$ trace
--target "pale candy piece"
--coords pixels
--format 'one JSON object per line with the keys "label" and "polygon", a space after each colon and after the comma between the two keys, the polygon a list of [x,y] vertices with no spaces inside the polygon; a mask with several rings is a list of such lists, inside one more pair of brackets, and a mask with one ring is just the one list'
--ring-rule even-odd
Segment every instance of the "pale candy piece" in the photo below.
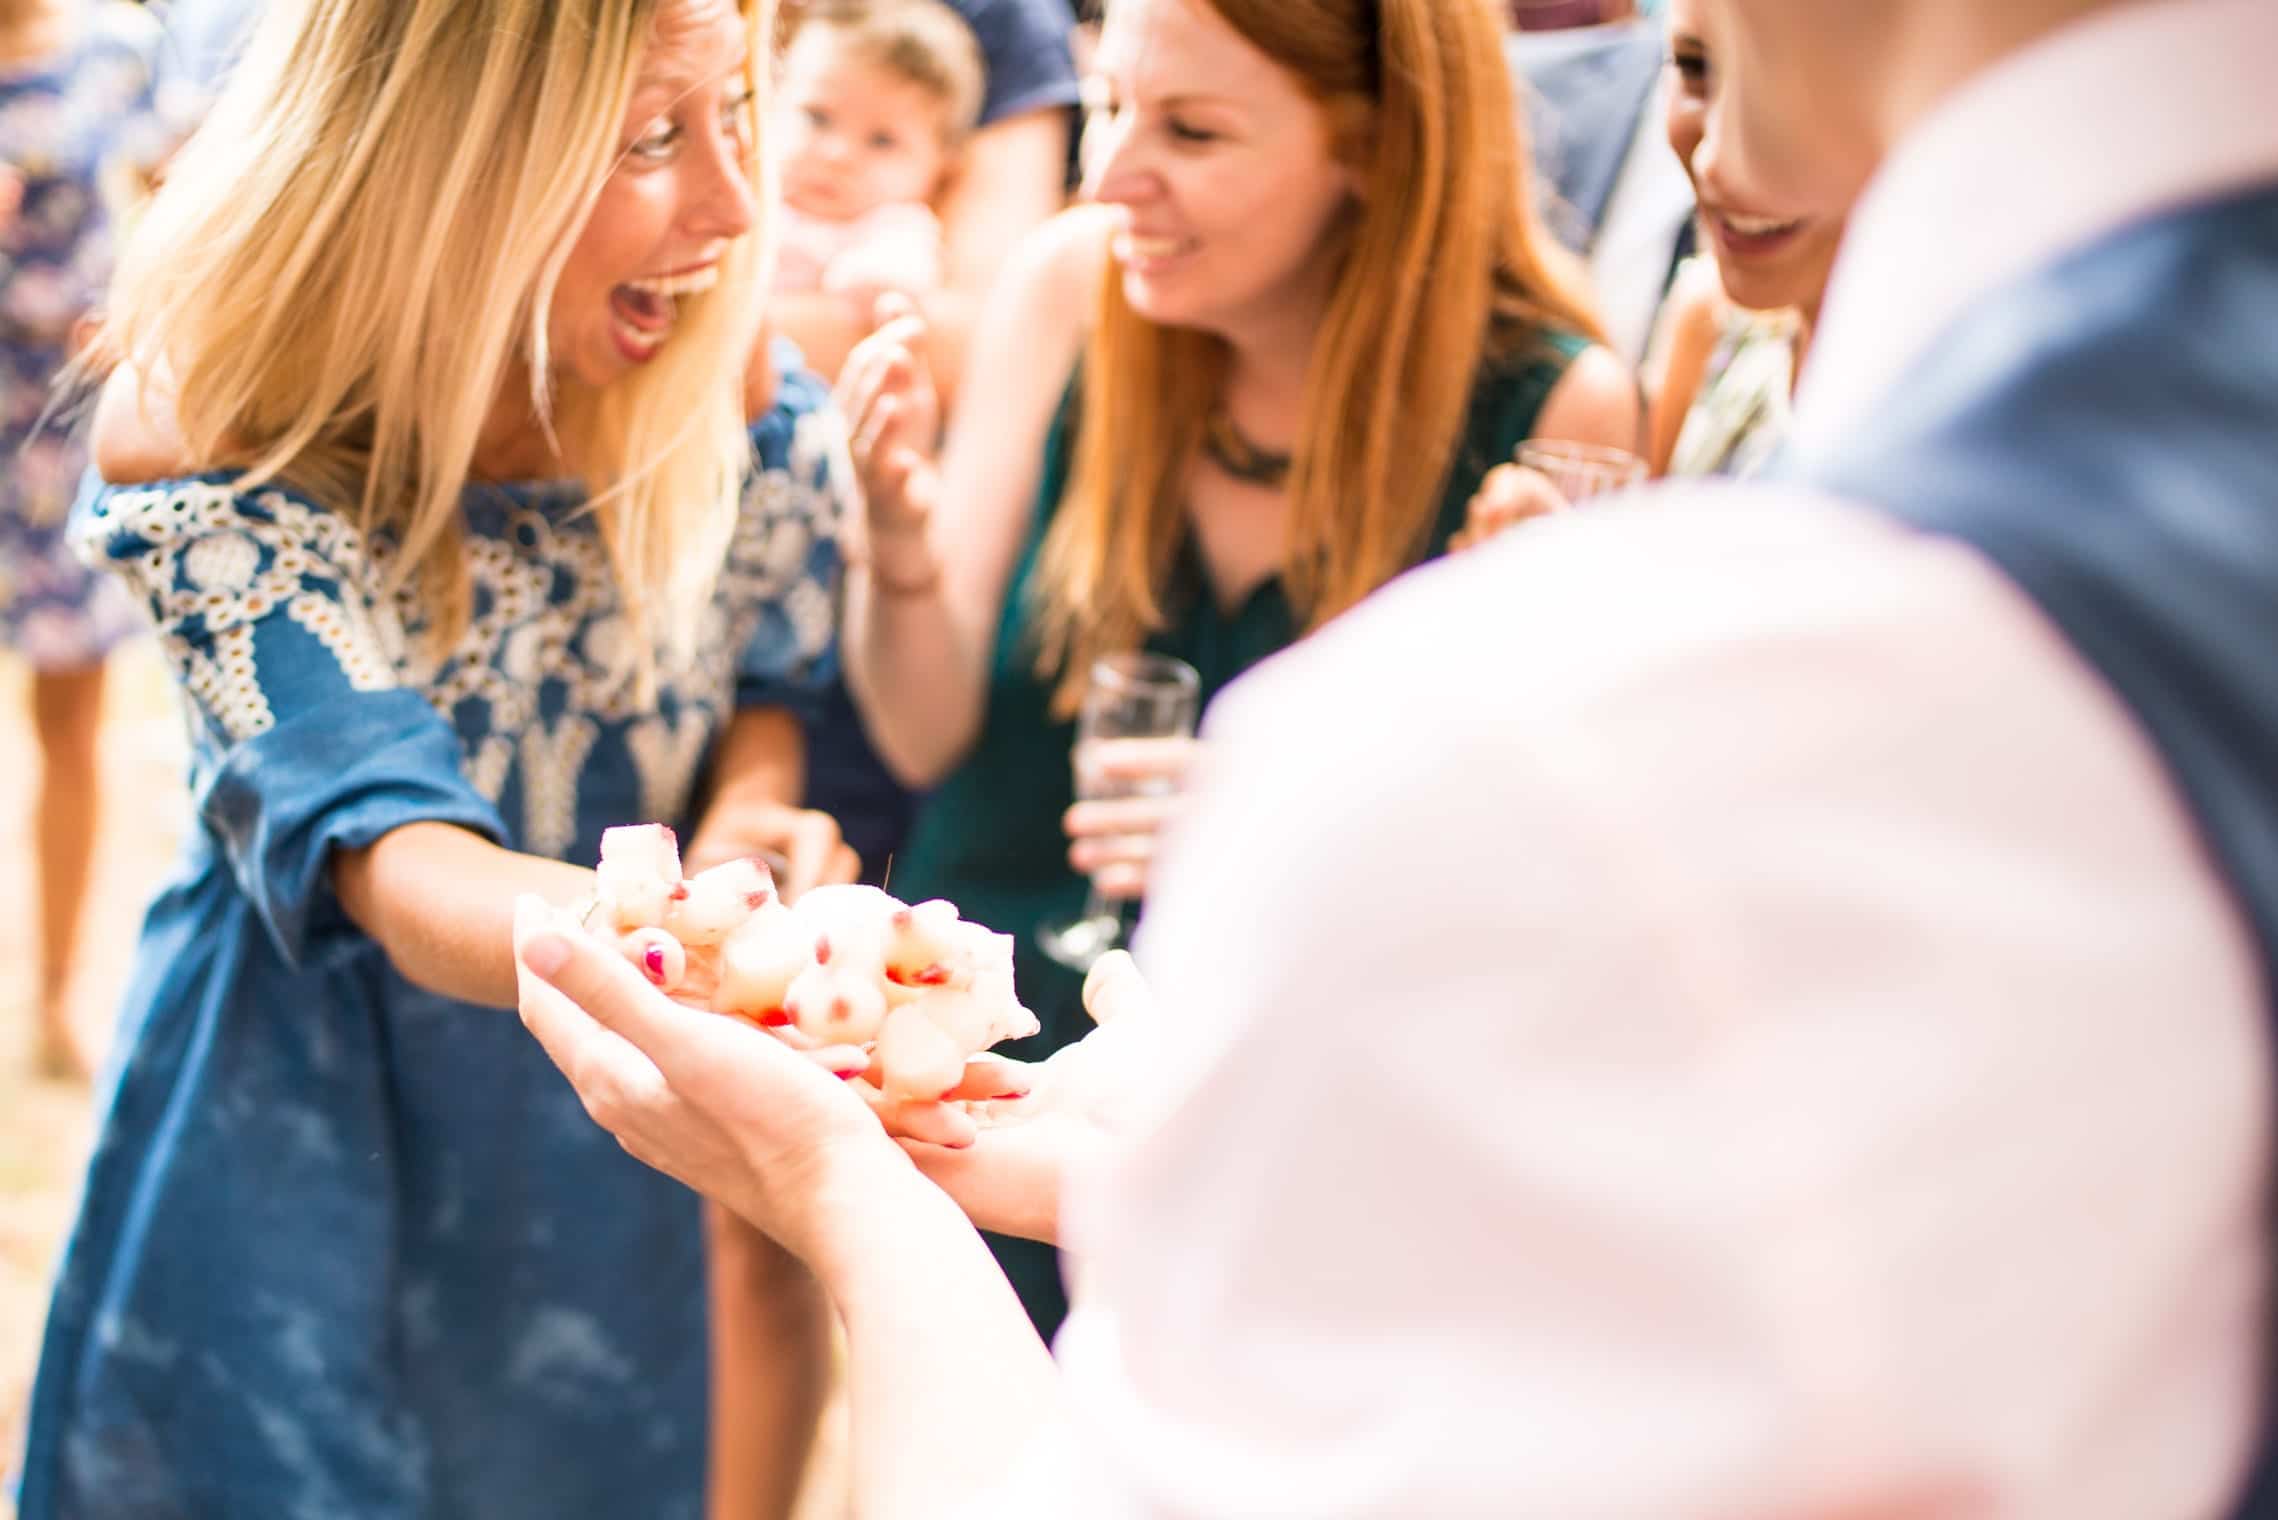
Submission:
{"label": "pale candy piece", "polygon": [[786,992],[783,1004],[798,1029],[827,1043],[865,1044],[874,1038],[887,1010],[880,977],[851,965],[818,965],[801,972]]}
{"label": "pale candy piece", "polygon": [[957,983],[989,995],[1000,989],[1009,991],[1014,975],[1015,944],[1011,935],[995,933],[982,925],[968,921],[960,921],[952,927],[953,954],[958,973]]}
{"label": "pale candy piece", "polygon": [[998,1032],[997,1009],[984,1002],[969,990],[945,988],[929,991],[908,1006],[933,1024],[965,1054],[976,1054],[1003,1038]]}
{"label": "pale candy piece", "polygon": [[1015,943],[1011,935],[992,932],[983,926],[966,922],[958,925],[959,948],[967,987],[976,1001],[988,1010],[994,1035],[986,1044],[993,1044],[1006,1039],[1023,1038],[1037,1033],[1040,1025],[1034,1014],[1017,1000],[1014,975]]}
{"label": "pale candy piece", "polygon": [[897,909],[889,916],[884,959],[889,976],[908,986],[952,986],[956,977],[960,945],[956,930],[961,921],[956,906],[944,900],[936,899]]}
{"label": "pale candy piece", "polygon": [[719,953],[719,976],[714,1005],[718,1011],[772,1023],[788,1022],[788,1015],[783,1012],[788,991],[795,979],[814,965],[812,934],[790,910],[773,901],[754,911],[723,943]]}
{"label": "pale candy piece", "polygon": [[884,891],[868,886],[846,885],[811,888],[791,909],[801,922],[814,936],[818,961],[866,971],[873,978],[882,977],[889,923],[903,905]]}
{"label": "pale candy piece", "polygon": [[945,1098],[963,1080],[967,1050],[924,1011],[927,1004],[943,998],[961,997],[955,993],[936,993],[923,1002],[888,1013],[879,1029],[872,1063],[880,1076],[881,1091],[890,1100]]}
{"label": "pale candy piece", "polygon": [[686,950],[675,937],[663,929],[643,926],[628,933],[622,943],[623,952],[651,983],[669,994],[683,989],[689,967]]}
{"label": "pale candy piece", "polygon": [[676,835],[667,826],[652,824],[609,828],[602,834],[596,878],[597,897],[619,929],[663,926],[674,889],[682,880]]}
{"label": "pale candy piece", "polygon": [[763,863],[751,858],[727,862],[685,880],[669,902],[664,925],[688,946],[712,946],[720,944],[759,908],[775,900],[773,878]]}

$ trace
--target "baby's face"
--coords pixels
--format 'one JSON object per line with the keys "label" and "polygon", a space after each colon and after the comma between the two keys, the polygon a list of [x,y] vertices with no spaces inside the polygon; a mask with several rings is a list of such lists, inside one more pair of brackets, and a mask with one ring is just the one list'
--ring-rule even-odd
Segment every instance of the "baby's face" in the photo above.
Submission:
{"label": "baby's face", "polygon": [[771,147],[778,154],[785,202],[803,213],[835,221],[853,220],[887,204],[931,201],[949,163],[939,100],[921,86],[853,53],[825,27],[810,27],[795,40],[784,61]]}

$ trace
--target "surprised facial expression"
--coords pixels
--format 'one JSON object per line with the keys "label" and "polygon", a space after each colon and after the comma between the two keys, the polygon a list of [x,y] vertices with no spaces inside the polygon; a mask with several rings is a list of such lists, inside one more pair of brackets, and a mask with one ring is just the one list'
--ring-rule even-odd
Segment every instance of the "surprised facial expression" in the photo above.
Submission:
{"label": "surprised facial expression", "polygon": [[653,358],[672,338],[681,298],[711,287],[727,247],[753,230],[758,215],[754,182],[755,106],[747,70],[748,28],[735,0],[669,0],[657,14],[652,40],[642,56],[620,140],[620,155],[565,263],[555,295],[549,331],[556,367],[588,386],[600,389]]}

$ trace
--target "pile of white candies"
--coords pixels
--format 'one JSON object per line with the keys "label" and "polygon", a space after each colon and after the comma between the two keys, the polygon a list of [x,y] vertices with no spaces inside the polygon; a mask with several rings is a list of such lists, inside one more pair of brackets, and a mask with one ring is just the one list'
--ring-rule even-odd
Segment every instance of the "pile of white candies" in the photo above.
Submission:
{"label": "pile of white candies", "polygon": [[781,901],[764,863],[737,860],[684,879],[674,832],[660,824],[609,829],[602,836],[596,900],[587,928],[611,934],[648,979],[676,1000],[742,1018],[818,1045],[859,1045],[871,1058],[865,1076],[890,1099],[939,1100],[960,1086],[968,1058],[1004,1040],[1035,1034],[1039,1023],[1013,992],[1013,939],[961,919],[955,905],[939,900],[909,905],[874,887],[815,887],[791,907]]}

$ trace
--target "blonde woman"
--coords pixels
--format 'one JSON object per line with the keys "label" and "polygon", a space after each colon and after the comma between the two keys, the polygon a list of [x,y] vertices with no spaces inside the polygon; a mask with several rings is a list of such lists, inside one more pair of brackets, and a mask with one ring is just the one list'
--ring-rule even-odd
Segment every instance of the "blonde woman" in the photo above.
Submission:
{"label": "blonde woman", "polygon": [[[762,279],[755,94],[769,28],[762,0],[316,0],[269,9],[248,56],[151,208],[115,285],[94,448],[107,487],[80,507],[73,532],[147,603],[186,700],[198,821],[186,857],[146,919],[122,1027],[123,1057],[46,1331],[23,1474],[21,1517],[699,1515],[707,1432],[706,1272],[699,1204],[599,1138],[515,1022],[509,908],[516,892],[579,897],[603,826],[643,819],[686,820],[691,864],[770,849],[789,857],[791,886],[853,871],[827,820],[794,810],[800,757],[789,700],[829,649],[839,497],[819,387],[755,353]],[[811,1286],[792,1278],[739,1310],[805,1367],[823,1326]],[[784,1408],[724,1410],[750,1447],[801,1452],[808,1384],[788,1378]]]}
{"label": "blonde woman", "polygon": [[[871,501],[863,565],[850,576],[846,664],[882,755],[907,779],[935,789],[893,871],[903,895],[945,895],[1018,939],[1023,994],[1044,1020],[1043,1049],[1081,1034],[1076,977],[1035,951],[1039,926],[1076,916],[1092,873],[1110,892],[1138,896],[1163,800],[1072,807],[1071,717],[1098,656],[1144,646],[1196,664],[1205,695],[1446,545],[1488,472],[1534,434],[1636,447],[1636,391],[1559,269],[1534,212],[1493,0],[1111,0],[1094,65],[1091,205],[1055,222],[1002,286],[969,371],[968,392],[991,402],[966,411],[938,472],[921,447],[933,424],[914,317],[887,323],[841,380]],[[1064,1304],[1050,1254],[1011,1242],[999,1253],[1047,1333]],[[1355,861],[1356,891],[1398,875],[1398,861]],[[1172,747],[1125,759],[1174,774],[1188,752]],[[1354,692],[1353,722],[1368,723],[1371,693]]]}

